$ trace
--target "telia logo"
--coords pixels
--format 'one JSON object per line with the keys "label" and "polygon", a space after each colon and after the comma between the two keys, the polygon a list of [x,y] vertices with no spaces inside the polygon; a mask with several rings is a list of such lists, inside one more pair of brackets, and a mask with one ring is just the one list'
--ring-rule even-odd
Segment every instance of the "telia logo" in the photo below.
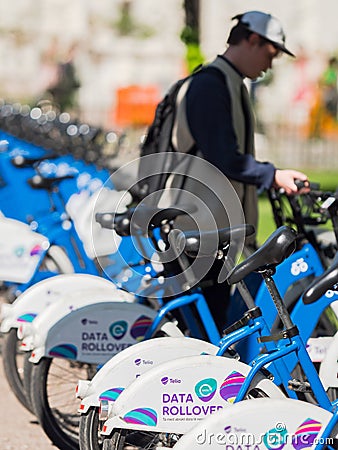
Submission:
{"label": "telia logo", "polygon": [[111,336],[117,340],[118,340],[122,339],[125,335],[127,331],[128,327],[128,323],[126,321],[122,320],[112,323],[109,329]]}
{"label": "telia logo", "polygon": [[168,377],[164,377],[161,379],[161,383],[164,385],[167,385],[169,380],[169,378]]}
{"label": "telia logo", "polygon": [[141,363],[141,359],[139,358],[137,358],[134,362],[136,366],[139,366]]}

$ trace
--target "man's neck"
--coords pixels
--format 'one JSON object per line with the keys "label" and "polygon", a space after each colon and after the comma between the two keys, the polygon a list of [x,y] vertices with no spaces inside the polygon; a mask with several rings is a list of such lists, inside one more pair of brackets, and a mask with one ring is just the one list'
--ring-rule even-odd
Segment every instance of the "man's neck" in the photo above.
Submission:
{"label": "man's neck", "polygon": [[219,56],[222,58],[243,78],[245,78],[245,77],[241,71],[239,69],[231,57],[231,53],[229,53],[229,49],[222,54]]}

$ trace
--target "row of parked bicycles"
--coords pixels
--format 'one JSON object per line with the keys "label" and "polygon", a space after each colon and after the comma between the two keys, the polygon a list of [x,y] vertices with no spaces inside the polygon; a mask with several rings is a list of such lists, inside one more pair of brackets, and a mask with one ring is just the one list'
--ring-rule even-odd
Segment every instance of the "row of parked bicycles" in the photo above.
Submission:
{"label": "row of parked bicycles", "polygon": [[[338,339],[338,260],[336,256],[338,237],[338,193],[322,191],[318,185],[311,184],[309,193],[289,197],[274,188],[268,192],[277,228],[264,244],[235,264],[229,251],[230,245],[256,232],[250,224],[241,224],[213,231],[183,231],[176,228],[178,220],[194,213],[190,205],[161,208],[135,201],[132,191],[123,189],[103,144],[109,134],[62,118],[47,111],[3,104],[0,110],[1,241],[0,252],[0,277],[7,300],[1,310],[2,353],[5,372],[9,385],[23,406],[33,413],[53,444],[61,450],[195,449],[337,449]],[[232,286],[229,322],[220,334],[203,293],[210,272],[199,280],[191,268],[215,257],[221,272]]]}

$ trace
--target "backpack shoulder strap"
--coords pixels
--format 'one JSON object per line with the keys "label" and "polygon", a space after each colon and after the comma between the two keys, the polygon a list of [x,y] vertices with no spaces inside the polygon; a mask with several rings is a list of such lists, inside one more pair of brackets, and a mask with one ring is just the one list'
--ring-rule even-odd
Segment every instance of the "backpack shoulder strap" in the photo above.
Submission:
{"label": "backpack shoulder strap", "polygon": [[[194,145],[194,140],[191,134],[189,129],[185,112],[185,96],[188,89],[190,85],[193,74],[192,76],[187,77],[184,82],[181,86],[178,93],[176,98],[175,111],[175,118],[173,126],[171,142],[174,149],[177,151],[185,153],[189,151]],[[181,143],[178,146],[178,140]]]}
{"label": "backpack shoulder strap", "polygon": [[221,73],[225,79],[225,76],[226,78],[228,72],[227,69],[228,66],[226,62],[223,58],[219,57],[216,57],[212,62],[208,64],[207,68],[215,69],[214,72]]}

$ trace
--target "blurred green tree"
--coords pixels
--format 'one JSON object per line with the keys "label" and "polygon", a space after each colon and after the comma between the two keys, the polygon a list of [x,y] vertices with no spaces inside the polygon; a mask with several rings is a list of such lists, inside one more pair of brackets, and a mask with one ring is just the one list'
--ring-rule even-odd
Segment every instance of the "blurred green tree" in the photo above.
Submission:
{"label": "blurred green tree", "polygon": [[184,0],[183,5],[185,13],[185,26],[181,33],[180,37],[182,41],[186,47],[186,58],[187,68],[190,73],[198,66],[204,62],[205,58],[201,50],[200,45],[200,0]]}

